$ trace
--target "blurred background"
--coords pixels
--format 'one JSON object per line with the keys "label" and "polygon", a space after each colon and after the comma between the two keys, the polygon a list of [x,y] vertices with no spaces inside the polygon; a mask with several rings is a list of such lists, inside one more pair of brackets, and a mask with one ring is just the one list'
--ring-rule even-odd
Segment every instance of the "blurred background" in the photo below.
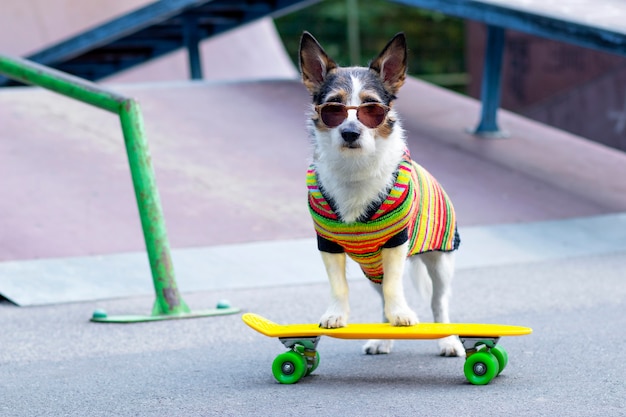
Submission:
{"label": "blurred background", "polygon": [[469,81],[465,60],[465,28],[463,20],[445,16],[444,14],[396,4],[383,0],[364,1],[360,0],[330,1],[322,2],[274,20],[276,27],[293,62],[297,65],[298,41],[303,30],[307,30],[315,36],[329,54],[341,65],[365,65],[381,51],[389,40],[400,31],[404,32],[410,40],[409,73],[419,78],[463,93],[467,91]]}
{"label": "blurred background", "polygon": [[[271,19],[263,19],[202,41],[201,47],[206,79],[215,80],[274,77],[297,77],[296,57],[299,38],[303,30],[311,31],[330,54],[342,65],[366,64],[396,32],[403,31],[408,35],[410,51],[409,71],[411,75],[462,94],[478,98],[483,65],[485,25],[383,0],[322,0],[314,4]],[[626,58],[507,30],[502,83],[502,107],[527,117],[617,149],[626,150]],[[86,2],[79,0],[3,0],[0,22],[0,52],[24,56],[154,2],[150,0],[103,0]],[[111,82],[161,81],[188,78],[186,50],[179,50],[106,79]],[[241,65],[243,56],[247,65]]]}
{"label": "blurred background", "polygon": [[[378,53],[395,33],[403,30],[409,38],[409,73],[418,78],[475,98],[479,97],[486,30],[484,25],[382,0],[327,0],[275,20],[276,27],[290,56],[296,60],[299,34],[304,30],[312,32],[329,53],[344,65],[365,64]],[[626,150],[626,58],[579,47],[508,30],[503,72],[502,107],[530,118],[621,150]]]}

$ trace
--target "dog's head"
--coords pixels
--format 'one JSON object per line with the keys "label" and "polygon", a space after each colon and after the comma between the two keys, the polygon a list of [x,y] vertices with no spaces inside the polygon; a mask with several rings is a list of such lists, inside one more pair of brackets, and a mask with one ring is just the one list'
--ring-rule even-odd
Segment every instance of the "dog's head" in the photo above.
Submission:
{"label": "dog's head", "polygon": [[392,103],[405,80],[407,53],[405,36],[401,33],[394,37],[368,67],[340,67],[326,53],[314,37],[309,32],[303,32],[300,45],[300,66],[303,83],[311,94],[313,99],[313,112],[309,124],[319,145],[338,151],[345,155],[358,155],[375,153],[380,141],[385,141],[396,134],[402,136],[397,128],[397,117],[392,107]]}

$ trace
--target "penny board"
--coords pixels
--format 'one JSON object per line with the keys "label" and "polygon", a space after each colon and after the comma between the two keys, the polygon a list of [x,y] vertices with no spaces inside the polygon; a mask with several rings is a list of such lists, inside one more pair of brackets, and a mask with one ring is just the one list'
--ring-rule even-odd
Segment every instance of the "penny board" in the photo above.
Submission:
{"label": "penny board", "polygon": [[411,326],[393,326],[387,323],[355,323],[339,328],[329,329],[319,327],[319,324],[293,324],[281,325],[256,314],[247,313],[242,316],[243,321],[253,329],[262,334],[269,337],[285,338],[290,337],[310,337],[325,336],[343,339],[437,339],[448,336],[455,335],[463,337],[489,337],[520,336],[532,333],[532,329],[527,327],[497,324],[457,323],[421,323]]}

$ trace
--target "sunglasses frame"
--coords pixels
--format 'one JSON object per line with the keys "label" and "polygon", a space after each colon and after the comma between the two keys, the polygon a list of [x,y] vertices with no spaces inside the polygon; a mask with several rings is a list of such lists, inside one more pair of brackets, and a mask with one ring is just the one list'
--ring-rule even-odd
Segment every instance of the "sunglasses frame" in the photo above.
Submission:
{"label": "sunglasses frame", "polygon": [[[330,128],[334,128],[338,126],[346,120],[348,116],[348,110],[356,110],[356,115],[358,120],[362,123],[369,128],[373,129],[378,127],[383,124],[386,117],[388,113],[392,108],[382,103],[374,102],[363,103],[357,106],[347,106],[342,103],[332,102],[328,102],[320,105],[316,105],[315,109],[320,118],[320,120],[325,126]],[[359,112],[360,108],[365,107],[373,107],[371,106],[380,107],[384,110],[384,116],[382,122],[375,126],[369,126],[363,122],[359,116]],[[324,107],[329,107],[327,106],[338,107],[343,108],[345,112],[345,116],[343,120],[338,124],[334,126],[330,126],[325,123],[322,117],[321,111],[322,111]]]}

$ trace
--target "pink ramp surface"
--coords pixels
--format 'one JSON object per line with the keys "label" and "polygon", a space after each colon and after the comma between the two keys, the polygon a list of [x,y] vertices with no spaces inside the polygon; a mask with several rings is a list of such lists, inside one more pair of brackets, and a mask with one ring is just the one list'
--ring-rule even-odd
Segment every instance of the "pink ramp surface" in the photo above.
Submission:
{"label": "pink ramp surface", "polygon": [[[140,99],[171,243],[174,248],[210,246],[220,244],[314,237],[306,203],[305,173],[312,149],[303,124],[310,97],[298,81],[288,81],[231,83],[183,83],[165,85],[117,86],[117,91]],[[0,147],[0,261],[92,255],[145,250],[117,116],[36,88],[0,89],[0,123],[3,133]],[[430,170],[441,182],[457,206],[459,226],[528,222],[626,211],[626,156],[621,153],[504,112],[500,123],[513,134],[508,140],[484,140],[465,133],[465,128],[475,125],[479,112],[479,103],[411,79],[399,94],[398,107],[404,122],[413,158]]]}

